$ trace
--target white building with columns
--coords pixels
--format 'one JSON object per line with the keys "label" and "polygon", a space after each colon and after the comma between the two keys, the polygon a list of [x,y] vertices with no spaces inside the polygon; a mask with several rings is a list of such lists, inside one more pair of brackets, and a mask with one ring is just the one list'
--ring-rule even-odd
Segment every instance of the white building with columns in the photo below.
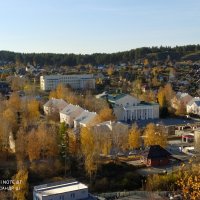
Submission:
{"label": "white building with columns", "polygon": [[58,84],[69,85],[73,88],[76,89],[85,89],[89,88],[90,89],[94,89],[95,87],[95,79],[93,74],[75,74],[71,75],[52,75],[40,76],[40,86],[41,90],[51,90],[56,88]]}
{"label": "white building with columns", "polygon": [[123,95],[119,97],[117,97],[115,101],[111,101],[113,102],[113,107],[114,113],[118,121],[130,122],[138,120],[156,119],[159,118],[159,104],[155,103],[148,103],[139,101],[138,99],[130,95]]}

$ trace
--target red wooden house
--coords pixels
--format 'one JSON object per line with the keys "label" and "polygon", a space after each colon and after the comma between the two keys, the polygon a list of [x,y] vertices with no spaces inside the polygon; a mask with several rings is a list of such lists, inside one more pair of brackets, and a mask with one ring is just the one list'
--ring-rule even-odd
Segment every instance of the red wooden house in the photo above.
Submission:
{"label": "red wooden house", "polygon": [[171,154],[166,150],[160,146],[158,145],[154,145],[150,146],[142,155],[142,157],[141,161],[147,166],[163,166],[169,164],[169,159],[171,156]]}

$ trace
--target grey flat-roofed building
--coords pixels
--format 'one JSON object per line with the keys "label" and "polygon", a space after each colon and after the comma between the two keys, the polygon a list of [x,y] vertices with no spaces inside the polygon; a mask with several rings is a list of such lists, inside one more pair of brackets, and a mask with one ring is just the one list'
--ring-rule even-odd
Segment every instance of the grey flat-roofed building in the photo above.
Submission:
{"label": "grey flat-roofed building", "polygon": [[58,84],[69,85],[74,89],[95,89],[95,79],[93,74],[75,74],[71,75],[54,75],[40,76],[40,86],[41,90],[45,90],[48,91],[56,88]]}

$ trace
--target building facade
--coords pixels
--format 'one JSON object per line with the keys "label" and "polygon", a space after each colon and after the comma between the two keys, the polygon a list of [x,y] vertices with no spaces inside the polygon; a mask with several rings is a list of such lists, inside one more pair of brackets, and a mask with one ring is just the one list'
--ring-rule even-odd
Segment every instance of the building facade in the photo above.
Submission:
{"label": "building facade", "polygon": [[173,108],[178,109],[178,105],[180,105],[184,107],[185,109],[186,107],[186,106],[193,98],[192,96],[187,93],[184,93],[178,92],[175,96],[171,101],[171,104]]}
{"label": "building facade", "polygon": [[46,115],[57,114],[62,110],[68,105],[67,102],[66,102],[62,99],[51,98],[50,100],[45,103],[43,107],[44,111],[44,112]]}
{"label": "building facade", "polygon": [[118,121],[130,122],[140,120],[155,119],[159,118],[159,105],[156,103],[148,103],[139,101],[138,99],[129,95],[125,95],[123,96],[117,97],[115,101],[112,100],[114,113]]}
{"label": "building facade", "polygon": [[74,122],[75,118],[77,118],[84,110],[84,109],[77,105],[70,104],[68,105],[61,111],[60,112],[60,120],[61,124],[63,122],[69,126],[69,127],[73,127],[74,126]]}
{"label": "building facade", "polygon": [[141,158],[141,162],[145,164],[147,166],[164,166],[169,164],[171,155],[169,152],[160,146],[158,145],[153,145],[149,147],[150,148],[146,150],[143,154]]}
{"label": "building facade", "polygon": [[94,74],[76,74],[72,75],[54,75],[40,76],[40,86],[41,90],[43,90],[48,91],[56,88],[58,84],[69,85],[74,89],[94,89],[95,87],[95,79],[93,75]]}
{"label": "building facade", "polygon": [[76,129],[82,127],[87,127],[89,125],[93,125],[95,122],[95,118],[97,117],[97,113],[95,112],[89,112],[88,110],[84,110],[79,116],[74,119],[74,128]]}
{"label": "building facade", "polygon": [[67,182],[65,181],[62,181],[58,182],[47,184],[36,186],[34,187],[33,194],[33,200],[80,200],[85,199],[83,200],[89,199],[88,188],[87,186],[83,184],[76,181],[71,181]]}

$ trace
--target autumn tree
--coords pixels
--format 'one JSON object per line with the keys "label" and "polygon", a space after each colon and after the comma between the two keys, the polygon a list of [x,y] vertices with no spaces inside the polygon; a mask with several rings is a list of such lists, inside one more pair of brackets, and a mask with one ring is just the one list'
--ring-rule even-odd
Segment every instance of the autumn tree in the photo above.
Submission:
{"label": "autumn tree", "polygon": [[112,142],[113,144],[112,139],[113,141],[112,135],[112,131],[109,129],[104,127],[102,132],[102,127],[97,126],[93,126],[92,129],[92,130],[94,134],[95,144],[97,148],[98,150],[99,148],[100,153],[104,154],[105,155],[109,155],[110,153],[110,151],[112,147]]}
{"label": "autumn tree", "polygon": [[158,91],[157,98],[158,96],[158,102],[161,108],[167,107],[167,104],[165,94],[164,88],[160,87]]}
{"label": "autumn tree", "polygon": [[29,133],[28,138],[28,153],[30,161],[41,159],[53,158],[57,156],[58,154],[58,150],[57,135],[54,130],[50,127],[45,126],[45,124],[41,124],[38,128],[37,130],[33,130]]}
{"label": "autumn tree", "polygon": [[13,199],[16,200],[26,200],[26,198],[28,194],[28,187],[29,189],[28,180],[28,170],[24,169],[20,169],[17,173],[13,178],[14,183],[13,188]]}
{"label": "autumn tree", "polygon": [[139,97],[142,93],[142,80],[140,79],[136,79],[132,84],[132,94],[137,97]]}
{"label": "autumn tree", "polygon": [[33,99],[29,101],[27,105],[28,114],[29,116],[29,120],[34,121],[38,119],[39,119],[40,114],[39,111],[39,102],[37,100]]}
{"label": "autumn tree", "polygon": [[37,160],[40,158],[40,142],[36,131],[34,130],[32,130],[29,134],[27,139],[28,145],[27,143],[27,148],[29,159],[30,161]]}
{"label": "autumn tree", "polygon": [[112,76],[113,72],[114,74],[114,69],[111,65],[107,70],[107,74],[110,76]]}
{"label": "autumn tree", "polygon": [[27,133],[25,129],[21,127],[18,131],[16,135],[15,145],[16,147],[16,152],[17,164],[20,169],[23,166],[25,166],[25,164],[28,154],[27,149],[28,151],[27,146]]}
{"label": "autumn tree", "polygon": [[94,134],[91,130],[91,129],[85,127],[81,129],[80,138],[81,136],[81,149],[84,156],[84,159],[85,169],[88,174],[91,180],[93,174],[97,171],[98,163],[98,159],[99,153],[96,147],[95,142]]}
{"label": "autumn tree", "polygon": [[146,66],[150,63],[149,62],[147,58],[145,59],[144,60],[144,66]]}
{"label": "autumn tree", "polygon": [[12,109],[8,108],[3,112],[3,117],[7,122],[11,128],[12,130],[16,130],[17,126],[17,115]]}
{"label": "autumn tree", "polygon": [[199,163],[191,162],[190,163],[186,165],[182,165],[178,173],[179,174],[179,178],[177,181],[177,185],[179,186],[184,197],[184,199],[197,200],[199,200],[200,198],[200,165]]}
{"label": "autumn tree", "polygon": [[155,145],[159,145],[163,147],[165,147],[167,143],[167,137],[159,130],[157,128],[155,125],[156,124],[151,123],[147,125],[144,131],[144,142],[145,146]]}
{"label": "autumn tree", "polygon": [[110,121],[115,120],[115,115],[114,117],[112,109],[108,108],[104,107],[106,108],[103,108],[101,111],[100,109],[99,116],[98,115],[99,119],[101,122],[106,121]]}
{"label": "autumn tree", "polygon": [[131,130],[129,132],[128,140],[129,148],[132,149],[139,148],[141,145],[140,136],[140,132],[139,128],[135,125],[136,126],[132,126]]}
{"label": "autumn tree", "polygon": [[17,113],[18,112],[20,112],[21,106],[21,101],[18,93],[14,92],[14,94],[13,92],[9,99],[7,103],[7,107],[8,107],[13,110],[13,111]]}
{"label": "autumn tree", "polygon": [[113,127],[111,131],[112,143],[112,147],[118,150],[119,151],[123,151],[127,149],[128,147],[128,127],[125,125],[120,124],[116,123]]}
{"label": "autumn tree", "polygon": [[182,115],[180,116],[184,116],[186,113],[186,107],[183,102],[179,101],[178,103],[177,101],[177,105],[175,114],[179,116]]}
{"label": "autumn tree", "polygon": [[23,89],[25,85],[26,80],[25,79],[18,76],[14,77],[12,77],[10,81],[11,83],[11,88],[14,92],[15,91],[23,90]]}
{"label": "autumn tree", "polygon": [[9,148],[9,134],[11,130],[11,128],[9,124],[5,119],[1,119],[0,122],[0,151],[3,152],[8,152]]}

